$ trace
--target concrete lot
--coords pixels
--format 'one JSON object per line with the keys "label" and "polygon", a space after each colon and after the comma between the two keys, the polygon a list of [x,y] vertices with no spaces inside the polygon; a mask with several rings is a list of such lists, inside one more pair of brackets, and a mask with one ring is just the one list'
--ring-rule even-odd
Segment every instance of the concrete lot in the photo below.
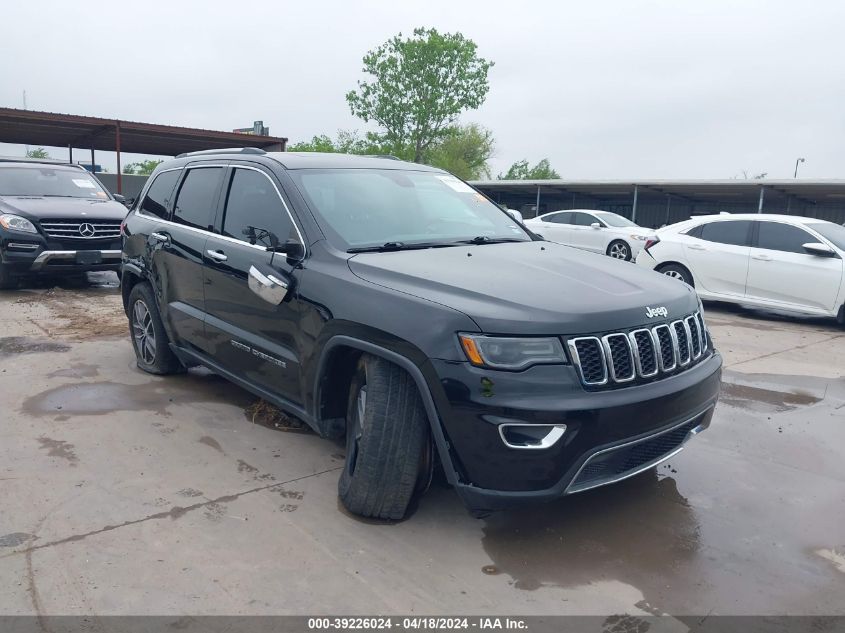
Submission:
{"label": "concrete lot", "polygon": [[114,276],[91,275],[87,284],[0,292],[0,614],[363,614],[384,613],[539,614],[845,614],[845,331],[829,321],[793,319],[716,305],[706,306],[707,318],[726,361],[724,394],[710,429],[658,471],[549,505],[478,520],[469,516],[449,488],[433,487],[409,521],[385,525],[356,520],[339,509],[335,490],[344,447],[301,430],[281,430],[253,423],[245,411],[255,398],[205,371],[161,380],[136,370]]}

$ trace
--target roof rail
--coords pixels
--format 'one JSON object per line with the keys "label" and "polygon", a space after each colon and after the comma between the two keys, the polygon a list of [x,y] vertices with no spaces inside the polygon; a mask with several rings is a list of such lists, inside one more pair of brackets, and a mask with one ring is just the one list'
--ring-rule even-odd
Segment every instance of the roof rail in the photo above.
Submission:
{"label": "roof rail", "polygon": [[176,158],[181,158],[193,156],[225,154],[255,154],[262,155],[267,153],[263,150],[256,147],[245,147],[241,148],[229,148],[205,150],[183,153],[176,156]]}
{"label": "roof rail", "polygon": [[78,166],[75,164],[65,160],[48,158],[34,158],[26,157],[4,156],[0,156],[0,162],[14,162],[31,163],[46,164],[59,165]]}
{"label": "roof rail", "polygon": [[374,158],[385,159],[393,160],[402,161],[402,159],[396,156],[387,154],[383,154],[379,155],[367,155]]}

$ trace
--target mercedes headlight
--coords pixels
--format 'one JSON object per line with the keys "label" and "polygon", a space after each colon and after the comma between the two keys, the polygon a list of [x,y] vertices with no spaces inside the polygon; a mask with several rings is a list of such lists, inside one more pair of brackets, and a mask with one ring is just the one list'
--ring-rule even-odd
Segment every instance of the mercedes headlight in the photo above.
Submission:
{"label": "mercedes headlight", "polygon": [[0,226],[8,230],[32,233],[37,233],[37,230],[31,221],[23,217],[11,214],[0,214]]}
{"label": "mercedes headlight", "polygon": [[518,370],[537,364],[566,364],[567,360],[563,347],[559,339],[554,337],[535,338],[531,337],[496,337],[473,334],[459,334],[461,345],[468,359],[473,365],[495,369]]}

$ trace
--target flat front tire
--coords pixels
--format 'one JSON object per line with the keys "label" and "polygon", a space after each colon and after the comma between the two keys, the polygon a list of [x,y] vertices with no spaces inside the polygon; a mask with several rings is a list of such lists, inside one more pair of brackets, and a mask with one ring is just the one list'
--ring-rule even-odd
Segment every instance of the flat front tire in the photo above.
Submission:
{"label": "flat front tire", "polygon": [[403,519],[416,491],[420,489],[420,482],[428,477],[430,441],[426,413],[416,384],[408,373],[396,365],[382,358],[365,354],[361,358],[350,386],[347,411],[346,438],[346,462],[338,484],[339,496],[345,507],[354,514],[381,519]]}
{"label": "flat front tire", "polygon": [[156,304],[151,286],[146,281],[135,285],[129,295],[128,306],[129,329],[138,367],[148,373],[160,375],[179,373],[185,369],[169,347],[169,341]]}

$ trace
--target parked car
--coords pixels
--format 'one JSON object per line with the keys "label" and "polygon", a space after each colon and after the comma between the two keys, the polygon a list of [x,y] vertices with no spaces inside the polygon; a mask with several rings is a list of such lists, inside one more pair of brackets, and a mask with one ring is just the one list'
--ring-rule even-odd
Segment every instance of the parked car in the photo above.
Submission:
{"label": "parked car", "polygon": [[101,270],[119,270],[121,250],[120,225],[127,212],[120,199],[110,194],[95,177],[80,166],[53,161],[14,158],[0,160],[0,288],[10,288],[22,277],[38,274],[71,274]]}
{"label": "parked car", "polygon": [[694,287],[702,298],[823,316],[837,317],[840,323],[845,322],[845,268],[845,227],[822,220],[788,215],[724,214],[711,216],[702,216],[661,229],[638,256],[637,263],[683,281]]}
{"label": "parked car", "polygon": [[605,258],[542,240],[460,179],[433,167],[375,157],[306,153],[267,153],[255,150],[195,152],[161,164],[151,176],[124,226],[122,293],[138,367],[153,374],[169,374],[202,364],[306,422],[320,435],[346,438],[345,465],[339,480],[339,496],[349,511],[369,517],[404,517],[412,497],[426,489],[438,459],[447,478],[473,513],[525,502],[547,500],[630,477],[677,453],[688,439],[709,425],[719,388],[721,360],[707,331],[694,289],[634,266],[621,267]]}
{"label": "parked car", "polygon": [[605,211],[581,209],[577,210],[557,211],[526,220],[525,223],[531,230],[541,234],[548,240],[607,255],[619,259],[629,261],[636,258],[646,240],[654,234],[654,230],[641,227],[620,215]]}

